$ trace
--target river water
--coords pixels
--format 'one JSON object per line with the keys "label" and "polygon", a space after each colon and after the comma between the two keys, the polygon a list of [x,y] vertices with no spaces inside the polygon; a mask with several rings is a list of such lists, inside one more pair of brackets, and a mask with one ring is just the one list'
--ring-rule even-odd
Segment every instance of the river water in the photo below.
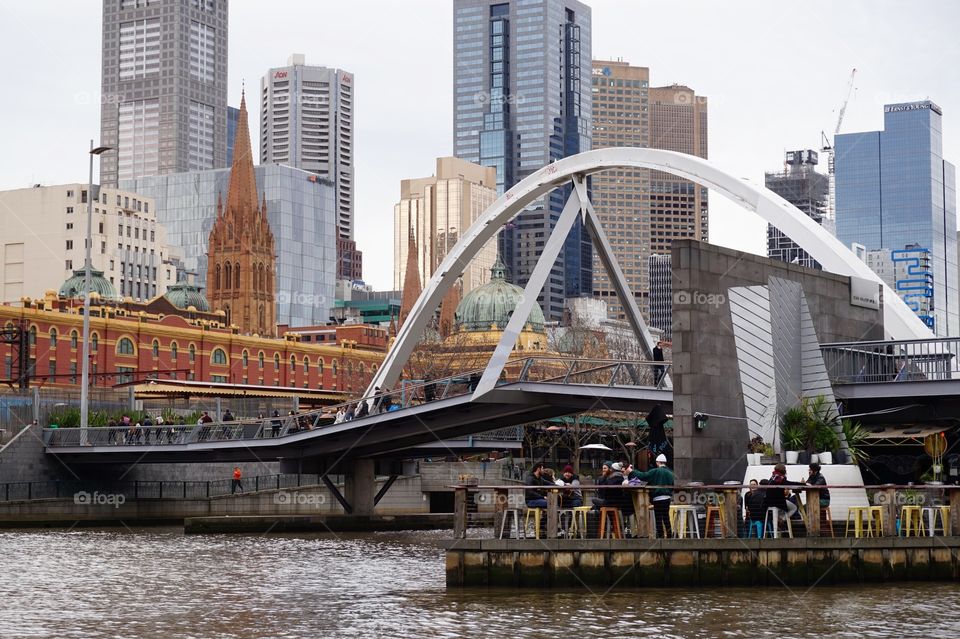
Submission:
{"label": "river water", "polygon": [[0,532],[0,637],[39,638],[146,637],[246,638],[387,637],[604,637],[808,637],[950,637],[960,635],[960,586],[935,584],[804,589],[746,589],[578,591],[445,590],[444,559],[439,543],[450,531],[350,535],[184,536],[180,529],[140,529],[89,529]]}

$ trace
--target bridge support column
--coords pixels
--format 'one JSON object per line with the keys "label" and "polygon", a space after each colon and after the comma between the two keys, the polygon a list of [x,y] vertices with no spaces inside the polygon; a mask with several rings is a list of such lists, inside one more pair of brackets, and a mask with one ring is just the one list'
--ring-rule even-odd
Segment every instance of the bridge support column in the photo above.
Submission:
{"label": "bridge support column", "polygon": [[375,497],[375,464],[373,459],[355,459],[350,462],[345,476],[344,497],[352,508],[352,515],[372,515],[374,511]]}

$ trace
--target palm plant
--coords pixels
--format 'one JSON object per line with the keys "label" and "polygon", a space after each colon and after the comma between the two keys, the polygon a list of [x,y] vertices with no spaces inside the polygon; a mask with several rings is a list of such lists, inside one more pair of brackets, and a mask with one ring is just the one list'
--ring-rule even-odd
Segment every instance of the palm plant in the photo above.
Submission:
{"label": "palm plant", "polygon": [[805,448],[807,433],[806,434],[808,418],[807,413],[802,403],[787,410],[781,418],[780,433],[782,447],[786,450],[790,450],[799,451]]}
{"label": "palm plant", "polygon": [[853,462],[858,464],[869,458],[869,454],[864,449],[868,433],[859,422],[853,422],[850,420],[845,419],[840,421],[848,448],[848,453]]}

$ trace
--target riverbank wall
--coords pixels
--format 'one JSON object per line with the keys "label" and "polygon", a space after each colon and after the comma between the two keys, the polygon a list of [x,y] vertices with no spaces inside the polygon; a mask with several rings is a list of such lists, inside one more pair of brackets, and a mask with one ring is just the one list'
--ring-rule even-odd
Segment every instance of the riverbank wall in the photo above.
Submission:
{"label": "riverbank wall", "polygon": [[920,537],[908,538],[699,539],[553,540],[460,539],[449,542],[446,551],[446,582],[448,587],[567,588],[631,588],[636,587],[675,588],[738,586],[803,586],[920,581],[957,582],[960,578],[960,537]]}

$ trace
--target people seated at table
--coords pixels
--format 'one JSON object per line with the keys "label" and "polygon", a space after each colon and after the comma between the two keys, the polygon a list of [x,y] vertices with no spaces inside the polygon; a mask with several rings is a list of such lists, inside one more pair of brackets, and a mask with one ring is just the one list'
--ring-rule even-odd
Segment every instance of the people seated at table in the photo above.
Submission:
{"label": "people seated at table", "polygon": [[661,453],[655,459],[656,467],[647,471],[634,471],[630,474],[632,479],[647,482],[647,485],[656,487],[650,493],[651,501],[654,509],[656,536],[668,538],[672,536],[672,528],[670,522],[669,513],[675,479],[674,473],[667,466],[667,457]]}
{"label": "people seated at table", "polygon": [[[524,480],[524,485],[530,487],[554,485],[543,475],[544,464],[541,462],[536,462],[526,476]],[[534,488],[526,488],[524,492],[526,504],[528,508],[547,508],[546,491],[542,489]]]}
{"label": "people seated at table", "polygon": [[[813,486],[826,486],[827,482],[821,471],[821,466],[817,463],[811,463],[808,470],[809,474],[806,484]],[[822,488],[818,490],[819,496],[819,504],[821,508],[829,507],[830,503],[830,494],[827,488]]]}
{"label": "people seated at table", "polygon": [[[769,508],[774,507],[779,509],[782,517],[792,517],[798,511],[797,506],[794,502],[787,499],[789,492],[787,489],[781,490],[774,488],[764,490],[766,494],[765,501],[765,508]],[[775,466],[768,484],[775,486],[802,485],[801,482],[791,481],[786,478],[786,466],[781,463]]]}
{"label": "people seated at table", "polygon": [[597,482],[597,486],[615,486],[619,488],[609,488],[598,491],[598,496],[593,499],[593,509],[598,510],[603,507],[614,507],[624,510],[632,508],[632,501],[629,496],[622,488],[624,478],[621,464],[608,461],[605,461],[601,468],[601,476]]}
{"label": "people seated at table", "polygon": [[561,476],[557,481],[562,481],[564,486],[572,487],[564,489],[561,493],[561,508],[575,508],[583,506],[583,500],[579,477],[574,471],[573,466],[568,464],[563,468]]}
{"label": "people seated at table", "polygon": [[744,497],[744,504],[745,508],[744,519],[746,526],[748,536],[749,536],[751,528],[759,524],[762,532],[763,521],[765,513],[765,490],[758,489],[759,483],[767,484],[768,480],[765,479],[759,482],[755,479],[749,481],[750,488]]}

